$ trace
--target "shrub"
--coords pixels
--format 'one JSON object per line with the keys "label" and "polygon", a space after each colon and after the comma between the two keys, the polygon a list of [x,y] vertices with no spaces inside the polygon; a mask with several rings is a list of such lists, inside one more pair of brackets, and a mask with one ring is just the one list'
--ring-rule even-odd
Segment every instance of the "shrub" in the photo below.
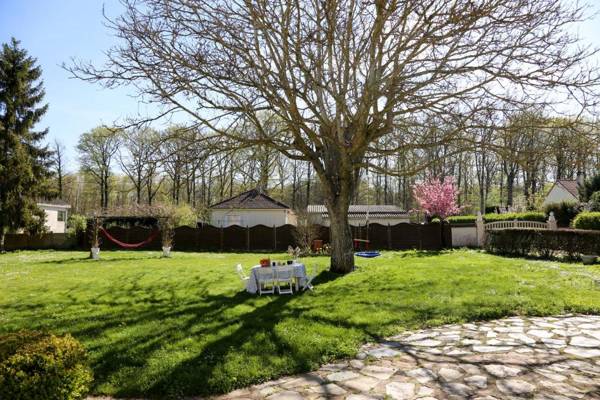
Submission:
{"label": "shrub", "polygon": [[558,226],[562,227],[566,227],[570,226],[572,220],[582,211],[582,207],[578,204],[574,202],[562,202],[558,203],[551,203],[545,206],[544,210],[546,217],[549,217],[551,211],[553,212],[558,225]]}
{"label": "shrub", "polygon": [[577,229],[592,230],[600,230],[600,212],[582,212],[574,219],[573,223],[573,227]]}
{"label": "shrub", "polygon": [[478,216],[474,215],[462,215],[460,216],[454,216],[448,217],[448,221],[452,224],[469,223],[475,223]]}
{"label": "shrub", "polygon": [[600,212],[600,191],[598,191],[593,193],[590,197],[589,202],[589,211],[598,212]]}
{"label": "shrub", "polygon": [[546,215],[542,212],[537,212],[532,211],[532,212],[515,213],[493,214],[486,214],[483,219],[487,222],[508,221],[518,220],[519,221],[531,221],[546,222]]}
{"label": "shrub", "polygon": [[67,227],[68,225],[67,233],[71,236],[75,236],[80,233],[85,231],[87,224],[87,220],[85,216],[77,214],[72,214],[68,220]]}
{"label": "shrub", "polygon": [[582,230],[564,229],[557,230],[535,229],[506,229],[502,230],[487,231],[486,238],[485,249],[493,253],[521,256],[540,256],[546,258],[556,256],[560,254],[566,255],[571,258],[575,258],[583,254],[600,254],[600,232]]}
{"label": "shrub", "polygon": [[87,392],[92,381],[92,374],[87,364],[86,354],[82,345],[68,334],[60,337],[45,333],[28,331],[21,331],[0,336],[0,399],[23,400],[70,400],[83,398]]}

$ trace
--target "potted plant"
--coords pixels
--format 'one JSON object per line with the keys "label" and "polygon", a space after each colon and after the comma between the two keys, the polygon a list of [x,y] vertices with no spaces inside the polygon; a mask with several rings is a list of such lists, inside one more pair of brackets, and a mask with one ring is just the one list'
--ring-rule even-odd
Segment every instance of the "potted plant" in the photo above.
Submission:
{"label": "potted plant", "polygon": [[101,257],[99,256],[100,250],[100,237],[99,233],[100,227],[100,221],[98,217],[94,217],[91,222],[90,227],[90,242],[91,248],[90,257],[95,260],[97,260]]}
{"label": "potted plant", "polygon": [[163,257],[170,257],[170,252],[173,245],[174,239],[174,230],[173,223],[171,219],[167,217],[162,221],[161,226],[161,234]]}

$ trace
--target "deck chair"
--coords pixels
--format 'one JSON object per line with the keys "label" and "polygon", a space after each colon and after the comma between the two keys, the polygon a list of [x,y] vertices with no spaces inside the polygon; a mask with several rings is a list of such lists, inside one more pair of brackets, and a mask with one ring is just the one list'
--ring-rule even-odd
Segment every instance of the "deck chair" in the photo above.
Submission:
{"label": "deck chair", "polygon": [[308,290],[312,291],[314,287],[312,284],[313,279],[316,278],[317,274],[317,266],[313,263],[311,274],[307,276],[305,284],[303,285],[303,289],[304,291]]}
{"label": "deck chair", "polygon": [[258,285],[258,289],[259,295],[266,294],[274,294],[275,290],[276,282],[274,269],[270,267],[261,267],[256,270]]}
{"label": "deck chair", "polygon": [[293,287],[295,279],[293,266],[289,265],[284,266],[280,266],[275,269],[276,277],[276,283],[277,289],[279,294],[293,294]]}
{"label": "deck chair", "polygon": [[241,264],[237,264],[236,269],[238,275],[243,283],[244,283],[249,280],[249,276],[248,276],[245,274]]}

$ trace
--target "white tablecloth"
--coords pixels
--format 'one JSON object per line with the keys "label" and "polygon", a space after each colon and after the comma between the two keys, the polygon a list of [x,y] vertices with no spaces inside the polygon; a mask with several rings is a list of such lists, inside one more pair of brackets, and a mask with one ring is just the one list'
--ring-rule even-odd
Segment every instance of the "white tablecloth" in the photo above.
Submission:
{"label": "white tablecloth", "polygon": [[[296,279],[296,290],[297,290],[306,283],[307,278],[305,265],[300,263],[292,264],[294,272],[294,276]],[[246,291],[250,293],[258,293],[258,288],[257,269],[261,268],[260,264],[251,268],[250,276],[246,284]],[[270,267],[275,269],[278,267]]]}

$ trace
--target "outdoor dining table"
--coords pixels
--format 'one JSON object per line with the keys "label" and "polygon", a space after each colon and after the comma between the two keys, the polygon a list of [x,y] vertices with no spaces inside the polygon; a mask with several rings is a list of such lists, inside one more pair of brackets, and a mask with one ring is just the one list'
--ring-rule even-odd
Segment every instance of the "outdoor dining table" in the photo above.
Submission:
{"label": "outdoor dining table", "polygon": [[[290,266],[292,266],[295,279],[295,288],[298,292],[300,285],[305,285],[307,278],[306,269],[304,264],[300,263],[294,263]],[[251,268],[249,279],[246,282],[246,291],[253,294],[258,292],[258,277],[257,270],[264,267],[257,265]],[[275,270],[279,267],[276,266],[272,267],[266,267],[269,268],[274,268]]]}

